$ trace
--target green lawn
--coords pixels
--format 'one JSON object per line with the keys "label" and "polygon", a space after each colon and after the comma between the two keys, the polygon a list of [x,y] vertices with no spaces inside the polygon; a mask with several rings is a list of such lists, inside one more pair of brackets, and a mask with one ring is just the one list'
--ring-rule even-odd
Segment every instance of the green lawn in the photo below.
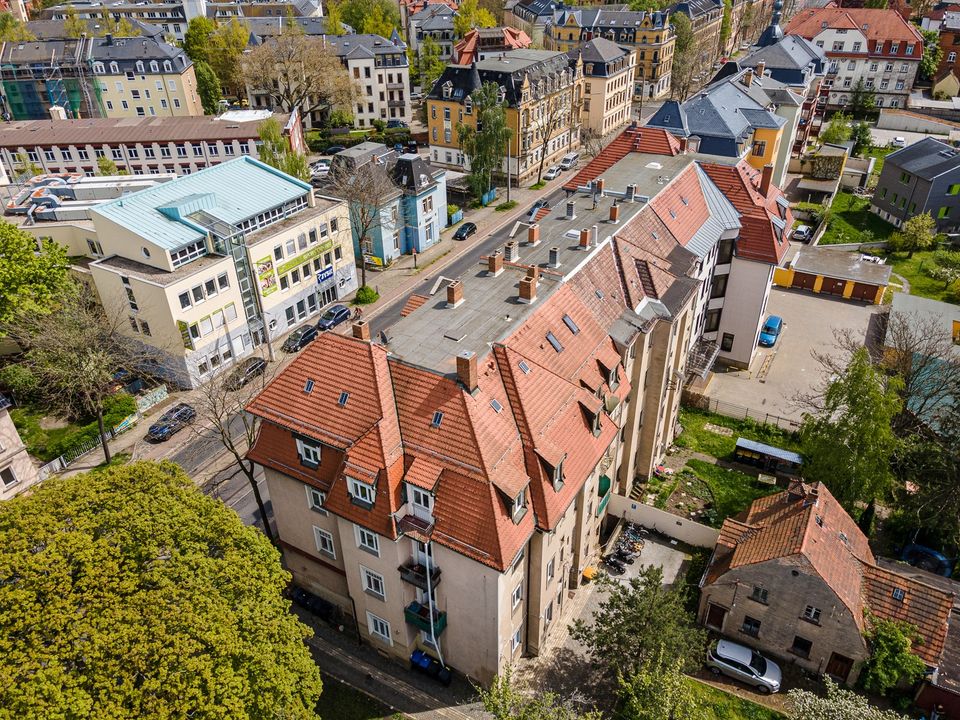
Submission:
{"label": "green lawn", "polygon": [[736,515],[746,509],[755,499],[780,491],[777,486],[758,483],[754,477],[735,470],[724,468],[701,460],[691,459],[686,466],[702,481],[703,485],[695,482],[691,485],[683,488],[689,493],[711,502],[713,512],[707,514],[703,519],[716,528],[722,525],[724,519]]}
{"label": "green lawn", "polygon": [[80,431],[80,425],[70,423],[62,427],[46,429],[41,427],[40,422],[45,417],[45,413],[32,407],[18,407],[10,410],[10,415],[29,454],[44,462],[48,462],[59,456],[62,450],[64,440],[70,436]]}
{"label": "green lawn", "polygon": [[[933,251],[928,251],[914,253],[912,258],[908,258],[905,253],[898,253],[891,255],[887,254],[887,264],[891,266],[894,272],[906,278],[910,284],[910,294],[947,302],[956,302],[952,292],[944,287],[943,281],[932,279],[923,270],[924,266],[930,266],[932,263]],[[896,278],[892,278],[892,282],[896,282]]]}
{"label": "green lawn", "polygon": [[866,154],[877,159],[877,161],[874,166],[874,174],[879,175],[882,171],[883,166],[886,156],[898,148],[886,147],[874,147]]}
{"label": "green lawn", "polygon": [[703,720],[786,720],[785,716],[778,712],[691,678],[688,681],[696,702],[700,705],[701,712],[697,717]]}
{"label": "green lawn", "polygon": [[356,690],[334,678],[324,674],[322,678],[323,682],[323,688],[320,699],[316,707],[316,712],[322,720],[377,720],[395,717],[388,708],[364,694]]}
{"label": "green lawn", "polygon": [[[869,211],[870,201],[845,191],[841,191],[834,197],[828,227],[820,241],[822,245],[886,240],[896,228]],[[863,237],[864,229],[872,233],[871,237]]]}
{"label": "green lawn", "polygon": [[[799,451],[798,442],[794,435],[775,426],[762,424],[751,420],[739,420],[691,408],[683,407],[680,413],[680,421],[684,431],[675,441],[676,445],[707,454],[719,459],[731,457],[734,451],[737,438],[742,437],[789,450]],[[704,428],[707,423],[732,429],[734,433],[730,436],[720,435]]]}

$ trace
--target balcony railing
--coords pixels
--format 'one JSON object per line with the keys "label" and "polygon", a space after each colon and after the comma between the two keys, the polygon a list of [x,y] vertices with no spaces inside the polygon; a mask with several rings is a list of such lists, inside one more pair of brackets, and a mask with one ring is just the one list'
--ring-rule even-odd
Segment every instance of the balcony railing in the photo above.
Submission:
{"label": "balcony railing", "polygon": [[397,523],[399,532],[406,534],[425,542],[424,538],[429,539],[433,529],[434,525],[433,521],[421,518],[409,512],[398,519]]}
{"label": "balcony railing", "polygon": [[[427,581],[427,569],[424,565],[411,561],[398,568],[402,580],[424,590],[428,590]],[[430,587],[436,587],[441,578],[441,570],[433,564],[430,574]]]}
{"label": "balcony railing", "polygon": [[[405,621],[428,633],[431,631],[430,618],[430,607],[415,601],[407,606],[404,611]],[[445,629],[447,620],[447,613],[433,610],[433,632],[435,637],[439,637]]]}
{"label": "balcony railing", "polygon": [[596,516],[600,517],[603,513],[609,501],[611,495],[612,483],[611,479],[605,475],[601,475],[598,486],[598,495],[600,498],[596,511]]}

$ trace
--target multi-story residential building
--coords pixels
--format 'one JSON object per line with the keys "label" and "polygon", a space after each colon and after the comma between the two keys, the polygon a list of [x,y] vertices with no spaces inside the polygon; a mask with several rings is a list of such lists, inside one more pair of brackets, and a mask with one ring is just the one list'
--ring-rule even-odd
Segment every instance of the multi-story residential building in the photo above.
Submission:
{"label": "multi-story residential building", "polygon": [[492,28],[474,28],[467,32],[454,48],[453,63],[459,65],[470,65],[474,62],[484,60],[494,55],[512,50],[529,48],[531,44],[531,39],[524,31],[508,26]]}
{"label": "multi-story residential building", "polygon": [[702,76],[707,76],[712,66],[720,56],[721,50],[719,41],[723,15],[723,2],[719,0],[686,0],[673,4],[667,11],[670,15],[679,12],[686,14],[690,20],[694,39],[694,43],[697,49],[693,64],[693,77]]}
{"label": "multi-story residential building", "polygon": [[157,36],[122,38],[107,36],[75,39],[40,40],[23,43],[7,42],[0,47],[0,75],[2,79],[4,111],[14,120],[48,118],[51,106],[63,107],[70,117],[103,117],[194,116],[204,114],[197,91],[193,65],[182,49],[169,45]]}
{"label": "multi-story residential building", "polygon": [[603,38],[635,50],[636,70],[633,97],[637,100],[662,98],[670,92],[675,35],[666,11],[649,12],[614,9],[608,6],[592,7],[563,7],[555,11],[544,30],[544,45],[549,49],[568,51],[594,38]]}
{"label": "multi-story residential building", "polygon": [[398,154],[381,143],[364,142],[340,152],[335,156],[332,173],[341,172],[341,167],[353,170],[370,163],[380,165],[393,182],[395,191],[378,199],[378,220],[369,230],[366,238],[361,238],[357,228],[353,228],[354,256],[364,258],[365,262],[378,266],[387,266],[404,254],[421,253],[440,240],[440,231],[447,225],[446,171],[433,168],[417,154]]}
{"label": "multi-story residential building", "polygon": [[827,675],[842,683],[854,683],[871,654],[867,636],[877,619],[908,623],[919,635],[910,650],[922,659],[932,677],[943,659],[955,595],[925,583],[914,573],[898,573],[895,564],[878,564],[862,531],[822,483],[806,484],[796,479],[782,492],[757,499],[742,515],[725,520],[701,584],[699,619],[709,628],[814,674]]}
{"label": "multi-story residential building", "polygon": [[799,126],[802,99],[783,84],[766,75],[762,77],[751,67],[725,76],[682,104],[674,100],[666,101],[648,122],[648,126],[665,128],[679,137],[698,137],[700,151],[730,157],[745,158],[758,171],[770,163],[774,165],[773,185],[782,186],[787,170],[794,137]]}
{"label": "multi-story residential building", "polygon": [[500,230],[501,248],[481,259],[485,270],[438,285],[439,297],[411,296],[398,321],[373,344],[365,321],[353,325],[353,337],[327,333],[313,343],[247,407],[263,424],[248,457],[264,467],[285,560],[296,581],[340,607],[368,643],[401,659],[420,648],[484,684],[522,655],[537,655],[564,619],[585,569],[594,559],[610,493],[629,493],[636,475],[647,476],[674,438],[682,381],[703,357],[696,317],[706,312],[702,277],[713,273],[722,238],[736,239],[740,223],[735,209],[682,142],[659,129],[629,128],[567,185],[568,200],[543,219]]}
{"label": "multi-story residential building", "polygon": [[408,27],[410,18],[420,12],[429,5],[444,4],[452,11],[457,11],[459,3],[455,0],[398,0],[401,24],[402,27]]}
{"label": "multi-story residential building", "polygon": [[[318,37],[327,35],[327,18],[322,16],[298,17],[290,18],[284,15],[277,17],[245,17],[242,21],[245,27],[249,29],[252,38],[261,43],[265,42],[270,38],[280,35],[288,26],[291,21],[299,25],[304,34],[308,36]],[[350,26],[343,24],[346,34],[352,34],[353,30]]]}
{"label": "multi-story residential building", "polygon": [[10,400],[0,394],[0,501],[9,499],[27,490],[40,480],[39,472],[28,453],[9,414]]}
{"label": "multi-story residential building", "polygon": [[80,173],[92,176],[97,172],[99,158],[104,157],[113,161],[118,169],[132,175],[172,173],[186,175],[241,155],[258,156],[259,129],[265,119],[276,116],[292,150],[306,154],[307,148],[297,113],[272,115],[269,111],[229,111],[217,117],[174,117],[131,119],[98,118],[73,120],[56,119],[15,121],[6,124],[0,136],[0,162],[10,177],[17,177],[24,172],[24,163],[38,167],[45,174]]}
{"label": "multi-story residential building", "polygon": [[582,63],[584,79],[584,100],[582,114],[583,124],[604,136],[630,121],[634,86],[635,54],[632,48],[620,46],[604,38],[597,38],[567,52],[573,65]]}
{"label": "multi-story residential building", "polygon": [[872,198],[870,210],[899,228],[905,220],[920,214],[930,214],[935,219],[937,232],[954,233],[960,228],[960,152],[955,148],[935,138],[924,138],[919,141],[888,155]]}
{"label": "multi-story residential building", "polygon": [[431,159],[436,165],[462,171],[470,170],[467,158],[461,151],[457,130],[458,123],[472,125],[477,121],[473,111],[471,94],[485,83],[493,83],[500,87],[506,107],[507,122],[513,132],[502,170],[504,177],[508,174],[514,184],[524,184],[536,175],[544,157],[544,167],[548,167],[567,153],[579,147],[584,82],[581,62],[571,63],[566,53],[538,50],[516,50],[467,66],[448,66],[426,98]]}
{"label": "multi-story residential building", "polygon": [[453,58],[455,40],[453,19],[456,11],[444,2],[426,4],[420,11],[410,15],[407,26],[407,35],[410,46],[415,53],[420,53],[420,46],[428,36],[440,49],[440,58],[447,62]]}
{"label": "multi-story residential building", "polygon": [[[132,184],[143,188],[106,201],[101,198],[125,192],[124,178],[39,177],[18,196],[17,209],[28,217],[23,229],[66,245],[70,256],[82,256],[81,268],[93,284],[108,315],[129,317],[129,335],[151,349],[168,380],[190,388],[306,319],[319,313],[322,307],[352,292],[357,285],[347,205],[339,200],[317,195],[311,186],[248,157],[239,157],[190,175],[152,184],[148,178],[129,178]],[[73,192],[74,204],[62,200],[71,194],[70,184],[79,184],[85,193]],[[45,197],[33,191],[44,187]]]}
{"label": "multi-story residential building", "polygon": [[921,21],[921,28],[937,32],[942,55],[936,72],[933,77],[932,91],[936,95],[956,96],[960,87],[960,62],[958,62],[958,51],[960,51],[960,12],[954,7],[947,6],[943,9],[931,10]]}
{"label": "multi-story residential building", "polygon": [[545,45],[546,26],[551,23],[556,10],[560,9],[561,5],[557,0],[507,0],[504,6],[503,23],[524,32],[531,38],[534,46]]}
{"label": "multi-story residential building", "polygon": [[918,30],[895,11],[864,8],[828,8],[805,9],[793,17],[786,29],[787,35],[800,35],[824,50],[829,61],[826,83],[829,87],[828,107],[842,107],[850,101],[853,89],[861,79],[875,94],[876,107],[905,108],[916,77],[923,52],[923,40]]}

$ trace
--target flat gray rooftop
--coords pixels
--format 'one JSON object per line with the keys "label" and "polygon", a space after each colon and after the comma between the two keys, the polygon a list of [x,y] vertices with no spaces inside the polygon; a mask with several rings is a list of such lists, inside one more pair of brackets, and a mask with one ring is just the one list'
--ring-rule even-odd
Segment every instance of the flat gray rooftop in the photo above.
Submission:
{"label": "flat gray rooftop", "polygon": [[891,267],[861,260],[858,253],[814,247],[800,248],[793,265],[795,271],[875,285],[887,285],[892,271]]}
{"label": "flat gray rooftop", "polygon": [[132,277],[165,287],[229,260],[226,256],[215,254],[208,254],[179,267],[172,271],[168,271],[115,255],[96,261],[90,264],[112,270],[126,276]]}

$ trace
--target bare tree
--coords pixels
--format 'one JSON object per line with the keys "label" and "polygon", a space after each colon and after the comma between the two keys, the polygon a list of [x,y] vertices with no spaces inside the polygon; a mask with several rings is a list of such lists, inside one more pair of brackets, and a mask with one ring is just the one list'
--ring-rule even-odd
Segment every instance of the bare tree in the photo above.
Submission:
{"label": "bare tree", "polygon": [[330,46],[323,39],[306,36],[297,23],[289,23],[280,35],[255,48],[243,57],[241,72],[244,82],[252,93],[267,95],[275,105],[289,112],[297,107],[304,116],[316,110],[338,106],[351,108],[358,88]]}
{"label": "bare tree", "polygon": [[377,160],[372,160],[358,167],[338,157],[332,167],[327,180],[326,190],[332,195],[346,201],[353,234],[360,248],[361,286],[366,286],[366,262],[363,256],[367,250],[371,231],[381,224],[381,208],[386,201],[397,194],[398,190],[387,173],[386,166]]}
{"label": "bare tree", "polygon": [[581,144],[585,153],[591,157],[595,157],[603,150],[603,137],[600,131],[589,127],[584,127],[581,131]]}
{"label": "bare tree", "polygon": [[540,160],[538,171],[537,183],[541,182],[545,163],[548,152],[548,145],[558,127],[564,122],[569,111],[561,97],[553,97],[545,100],[542,106],[543,110],[538,123],[534,126],[541,141]]}

